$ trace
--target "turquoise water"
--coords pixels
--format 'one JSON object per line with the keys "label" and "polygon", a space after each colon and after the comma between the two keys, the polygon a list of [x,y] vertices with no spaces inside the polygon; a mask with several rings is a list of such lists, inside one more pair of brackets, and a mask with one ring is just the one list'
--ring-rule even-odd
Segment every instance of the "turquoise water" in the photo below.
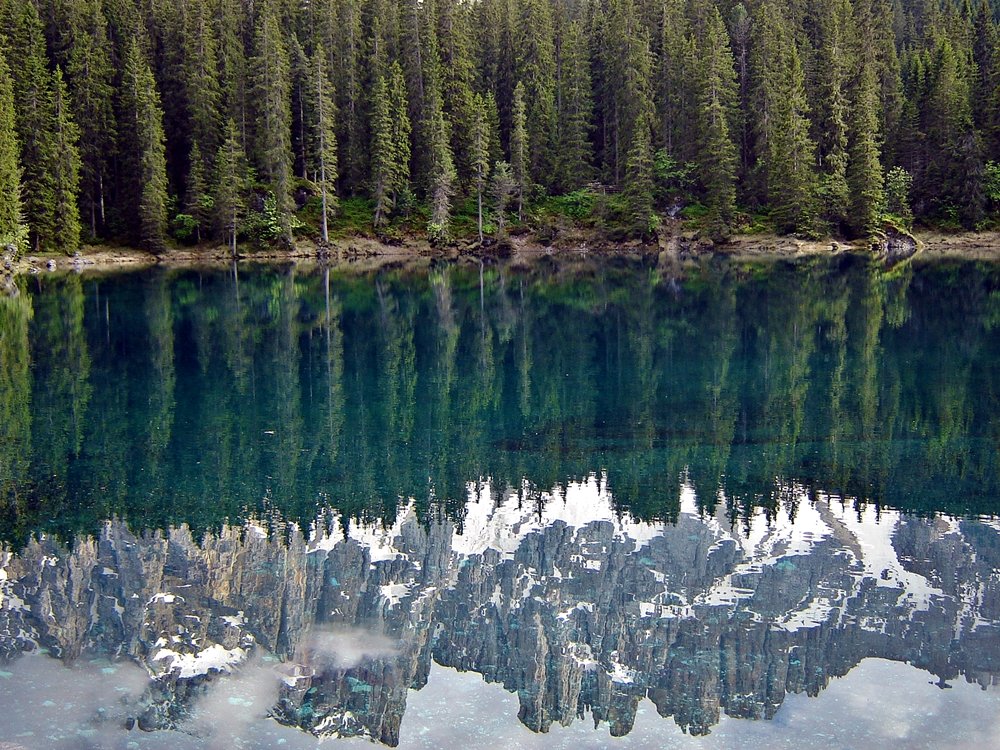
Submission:
{"label": "turquoise water", "polygon": [[[19,298],[0,300],[0,708],[0,740],[31,748],[173,743],[214,746],[214,717],[244,712],[228,741],[255,747],[315,742],[314,737],[364,737],[403,747],[541,742],[645,747],[657,742],[751,747],[814,746],[919,747],[916,735],[962,748],[990,746],[982,717],[1000,715],[995,684],[1000,674],[1000,266],[941,262],[885,273],[854,257],[796,263],[708,262],[673,273],[642,260],[541,260],[531,264],[446,263],[364,270],[261,267],[27,278]],[[97,686],[91,702],[54,734],[38,703],[64,701],[60,668]],[[923,714],[872,687],[888,681],[906,685]],[[895,735],[870,716],[898,709]],[[468,731],[441,736],[441,721]]]}

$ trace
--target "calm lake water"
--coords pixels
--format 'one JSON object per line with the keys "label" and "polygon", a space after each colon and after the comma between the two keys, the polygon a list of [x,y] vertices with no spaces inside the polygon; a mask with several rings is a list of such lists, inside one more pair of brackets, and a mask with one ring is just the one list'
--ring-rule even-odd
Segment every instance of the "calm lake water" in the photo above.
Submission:
{"label": "calm lake water", "polygon": [[345,746],[587,748],[1000,748],[1000,265],[954,262],[882,272],[854,257],[793,264],[708,262],[675,275],[640,260],[541,260],[528,266],[453,264],[379,270],[262,268],[26,278],[20,297],[0,299],[0,748],[305,748],[338,736]]}

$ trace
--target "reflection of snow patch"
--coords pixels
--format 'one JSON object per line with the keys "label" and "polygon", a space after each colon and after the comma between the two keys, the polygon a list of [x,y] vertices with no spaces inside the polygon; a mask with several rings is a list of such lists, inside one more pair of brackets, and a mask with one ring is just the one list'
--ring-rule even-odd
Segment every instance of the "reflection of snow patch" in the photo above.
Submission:
{"label": "reflection of snow patch", "polygon": [[610,678],[611,682],[622,684],[632,684],[635,682],[636,672],[633,670],[615,661],[612,666],[612,670],[608,673]]}
{"label": "reflection of snow patch", "polygon": [[460,555],[475,555],[493,549],[511,557],[526,536],[545,529],[560,521],[576,531],[599,521],[612,523],[617,539],[634,541],[636,550],[643,547],[652,539],[662,535],[665,526],[635,520],[627,513],[621,513],[615,509],[606,478],[592,474],[583,482],[569,482],[564,489],[557,487],[548,492],[540,493],[537,500],[525,501],[526,492],[510,492],[496,505],[490,500],[494,495],[490,481],[468,483],[468,500],[461,532],[453,537],[453,550]]}
{"label": "reflection of snow patch", "polygon": [[870,505],[860,511],[830,502],[830,509],[853,535],[862,551],[862,561],[866,577],[872,578],[878,587],[898,589],[901,597],[913,605],[914,610],[929,610],[931,598],[945,595],[942,591],[930,583],[924,576],[905,569],[899,559],[892,540],[894,534],[901,521],[901,514],[897,511],[879,510]]}
{"label": "reflection of snow patch", "polygon": [[157,593],[146,603],[150,605],[157,602],[163,602],[169,604],[173,603],[179,598],[175,595],[167,593]]}
{"label": "reflection of snow patch", "polygon": [[392,609],[396,605],[409,594],[412,584],[406,583],[396,583],[379,586],[380,596],[388,601],[388,609]]}
{"label": "reflection of snow patch", "polygon": [[368,524],[357,522],[351,522],[348,536],[369,550],[370,559],[372,563],[388,560],[394,560],[404,555],[395,546],[395,540],[400,537],[404,523],[415,518],[414,505],[412,500],[404,507],[398,510],[395,522],[388,530],[377,522]]}
{"label": "reflection of snow patch", "polygon": [[179,672],[178,677],[187,678],[207,674],[212,671],[229,672],[240,663],[244,661],[247,655],[245,650],[241,648],[227,649],[217,643],[196,654],[182,654],[167,648],[161,648],[151,660],[153,662],[167,661],[163,672]]}

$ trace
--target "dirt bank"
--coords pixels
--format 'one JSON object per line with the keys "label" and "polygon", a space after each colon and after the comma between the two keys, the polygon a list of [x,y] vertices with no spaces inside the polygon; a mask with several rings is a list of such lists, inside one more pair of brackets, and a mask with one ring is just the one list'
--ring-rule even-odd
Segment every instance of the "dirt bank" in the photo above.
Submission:
{"label": "dirt bank", "polygon": [[[238,257],[240,263],[291,263],[308,265],[320,262],[375,268],[389,264],[427,261],[473,255],[504,255],[526,259],[547,255],[656,255],[681,260],[718,256],[748,260],[791,259],[867,251],[866,244],[829,240],[819,241],[769,235],[734,236],[727,243],[717,244],[703,241],[692,234],[679,233],[663,238],[656,244],[635,242],[613,242],[585,229],[565,230],[548,243],[528,234],[512,238],[509,249],[467,247],[433,248],[423,239],[409,239],[396,244],[386,244],[367,238],[338,239],[325,249],[310,241],[300,241],[291,249],[258,250],[242,252]],[[229,267],[233,259],[226,246],[209,246],[173,249],[156,254],[141,249],[105,246],[86,246],[75,256],[28,254],[17,263],[15,272],[29,274],[72,271],[89,274],[141,269],[155,266],[170,267]],[[955,259],[1000,261],[1000,232],[953,234],[916,233],[921,248],[914,259],[920,262],[951,258]]]}

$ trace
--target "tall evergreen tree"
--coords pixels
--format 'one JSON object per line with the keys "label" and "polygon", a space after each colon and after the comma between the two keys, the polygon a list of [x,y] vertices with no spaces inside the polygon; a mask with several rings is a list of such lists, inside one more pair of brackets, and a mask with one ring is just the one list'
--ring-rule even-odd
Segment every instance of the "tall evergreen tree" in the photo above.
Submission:
{"label": "tall evergreen tree", "polygon": [[511,137],[510,135],[510,164],[515,185],[515,194],[517,205],[518,221],[522,220],[525,196],[530,184],[530,149],[526,124],[526,113],[523,84],[518,83],[514,90],[513,99]]}
{"label": "tall evergreen tree", "polygon": [[693,131],[694,119],[698,106],[696,50],[686,11],[686,0],[664,0],[663,9],[658,95],[659,142],[678,162],[686,162],[695,158],[690,136]]}
{"label": "tall evergreen tree", "polygon": [[574,21],[566,24],[559,46],[557,124],[553,186],[557,191],[566,192],[579,188],[591,177],[592,165],[592,149],[590,141],[593,112],[589,56],[583,27],[581,23]]}
{"label": "tall evergreen tree", "polygon": [[483,242],[483,199],[489,177],[489,161],[490,133],[488,108],[485,97],[477,94],[474,99],[475,115],[473,123],[470,158],[471,156],[472,182],[477,200],[477,224],[479,241]]}
{"label": "tall evergreen tree", "polygon": [[26,240],[26,227],[23,222],[21,198],[21,171],[19,163],[19,149],[16,134],[14,115],[14,100],[13,83],[6,63],[4,46],[0,43],[0,250],[5,250],[7,245],[12,245],[19,251],[23,251]]}
{"label": "tall evergreen tree", "polygon": [[850,59],[853,19],[849,0],[823,0],[815,4],[818,33],[815,68],[817,73],[815,104],[813,117],[819,175],[819,196],[825,217],[836,226],[846,221],[850,198],[847,183],[848,147],[848,117],[849,103],[847,93],[848,71],[854,67],[854,61]]}
{"label": "tall evergreen tree", "polygon": [[209,6],[207,0],[188,0],[187,10],[184,21],[183,78],[188,117],[187,135],[190,142],[198,146],[199,151],[210,164],[220,145],[222,118],[221,110],[222,96],[218,66],[218,44]]}
{"label": "tall evergreen tree", "polygon": [[249,186],[247,158],[243,149],[239,130],[235,122],[229,119],[224,134],[224,139],[215,159],[216,175],[214,185],[213,205],[216,226],[224,237],[234,258],[237,251],[237,236],[246,211],[246,199],[245,194]]}
{"label": "tall evergreen tree", "polygon": [[632,125],[632,141],[627,158],[624,189],[623,193],[627,203],[631,231],[640,236],[648,236],[655,228],[652,160],[651,130],[648,118],[644,117]]}
{"label": "tall evergreen tree", "polygon": [[870,236],[878,230],[884,203],[884,187],[883,171],[879,151],[880,127],[878,82],[875,67],[877,62],[869,49],[861,48],[857,57],[860,68],[852,102],[848,145],[849,157],[847,180],[851,197],[850,228],[854,234]]}
{"label": "tall evergreen tree", "polygon": [[507,209],[515,189],[515,183],[512,171],[509,164],[504,161],[495,162],[491,186],[495,204],[494,212],[495,216],[496,240],[502,240],[506,238]]}
{"label": "tall evergreen tree", "polygon": [[203,240],[203,232],[209,228],[212,211],[211,199],[206,178],[206,174],[210,173],[207,168],[198,143],[195,141],[192,146],[189,158],[189,166],[185,188],[184,212],[194,220],[195,241],[199,243]]}
{"label": "tall evergreen tree", "polygon": [[700,52],[701,68],[699,119],[701,138],[698,160],[701,181],[706,193],[705,202],[709,209],[709,222],[711,234],[722,237],[728,233],[736,208],[737,149],[732,137],[732,125],[738,97],[735,67],[726,29],[719,11],[714,7],[708,17]]}
{"label": "tall evergreen tree", "polygon": [[284,239],[288,244],[292,241],[291,216],[294,206],[290,195],[292,166],[291,141],[291,96],[290,63],[274,0],[270,0],[262,6],[254,31],[254,54],[252,68],[251,87],[254,105],[255,159],[261,177],[269,183],[273,191],[276,209],[279,215]]}
{"label": "tall evergreen tree", "polygon": [[766,0],[760,7],[757,20],[756,66],[758,152],[768,200],[779,228],[784,231],[814,232],[816,228],[816,181],[813,166],[815,162],[815,146],[810,137],[804,75],[798,51],[786,19],[787,11],[779,0]]}
{"label": "tall evergreen tree", "polygon": [[321,194],[322,209],[321,228],[321,235],[323,242],[329,242],[329,229],[328,224],[330,213],[336,208],[337,157],[336,122],[333,93],[326,69],[326,53],[320,46],[314,54],[310,66],[310,76],[312,105],[311,110],[312,120],[310,124],[311,128],[313,163]]}
{"label": "tall evergreen tree", "polygon": [[55,156],[51,130],[52,120],[51,78],[47,68],[46,50],[41,21],[33,3],[25,2],[15,11],[13,33],[9,47],[18,50],[19,64],[11,69],[14,86],[15,116],[18,139],[20,144],[23,186],[22,196],[25,219],[31,234],[31,243],[37,250],[47,246],[55,232],[54,202],[55,198],[50,167]]}
{"label": "tall evergreen tree", "polygon": [[428,230],[432,242],[443,243],[450,239],[451,202],[455,191],[456,174],[450,142],[450,125],[439,105],[432,104],[431,155],[431,180],[430,187],[431,215]]}
{"label": "tall evergreen tree", "polygon": [[51,249],[69,253],[77,251],[80,244],[81,227],[78,202],[80,174],[80,159],[78,150],[79,132],[70,112],[70,101],[61,69],[57,67],[52,76],[51,92],[52,97],[50,135],[50,156],[46,164],[53,193],[51,235],[48,239],[48,245]]}
{"label": "tall evergreen tree", "polygon": [[220,104],[219,109],[221,117],[225,120],[232,119],[238,126],[243,150],[249,150],[249,129],[250,121],[248,98],[249,85],[248,81],[249,69],[244,33],[245,16],[242,7],[242,0],[217,0],[216,30]]}
{"label": "tall evergreen tree", "polygon": [[373,222],[376,227],[383,225],[394,208],[401,193],[408,189],[410,176],[410,125],[404,75],[399,64],[394,62],[390,67],[387,75],[380,76],[376,81],[373,97],[372,139],[371,154],[372,188],[375,200],[375,213]]}
{"label": "tall evergreen tree", "polygon": [[474,97],[475,66],[470,47],[472,36],[468,4],[459,0],[437,0],[437,39],[440,58],[441,86],[444,114],[452,124],[451,143],[458,175],[464,183],[473,182],[475,169],[473,155],[474,121],[477,115]]}
{"label": "tall evergreen tree", "polygon": [[518,54],[516,71],[519,84],[523,87],[530,179],[545,186],[550,184],[551,164],[547,161],[552,150],[555,121],[555,66],[554,33],[551,7],[547,0],[521,0],[517,49]]}
{"label": "tall evergreen tree", "polygon": [[164,248],[166,235],[168,190],[162,110],[155,79],[139,43],[132,39],[127,48],[124,63],[122,86],[122,116],[121,120],[124,154],[124,164],[131,185],[123,193],[124,206],[127,213],[133,239],[145,247],[158,251]]}
{"label": "tall evergreen tree", "polygon": [[95,237],[106,231],[106,206],[107,184],[111,174],[111,157],[115,148],[116,130],[113,102],[114,91],[111,44],[107,32],[107,22],[100,0],[81,0],[73,6],[76,11],[71,26],[72,32],[65,73],[72,104],[73,117],[80,130],[79,148],[81,163],[81,213],[89,224],[90,236]]}

